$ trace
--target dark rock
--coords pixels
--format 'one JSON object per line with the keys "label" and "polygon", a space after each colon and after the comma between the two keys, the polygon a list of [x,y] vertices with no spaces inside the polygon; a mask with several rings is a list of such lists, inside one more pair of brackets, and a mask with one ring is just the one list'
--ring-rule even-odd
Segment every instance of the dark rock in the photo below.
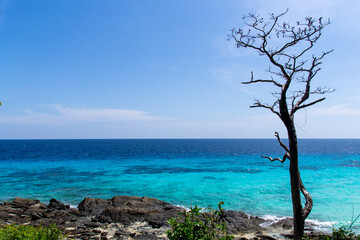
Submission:
{"label": "dark rock", "polygon": [[102,213],[106,207],[108,207],[112,205],[112,202],[108,200],[99,199],[89,198],[91,197],[87,197],[82,201],[81,201],[78,207],[78,209],[82,214],[87,216],[92,215],[98,215]]}
{"label": "dark rock", "polygon": [[124,233],[123,231],[116,231],[114,235],[114,237],[117,237],[128,236],[128,233]]}
{"label": "dark rock", "polygon": [[46,208],[44,209],[41,205],[37,204],[33,205],[26,209],[23,213],[23,214],[30,215],[30,216],[36,214],[34,215],[44,216],[48,211],[48,209]]}
{"label": "dark rock", "polygon": [[34,205],[30,207],[41,209],[47,210],[48,208],[49,207],[45,204],[41,202],[37,203]]}
{"label": "dark rock", "polygon": [[108,240],[107,234],[109,234],[107,232],[103,232],[100,234],[101,240]]}
{"label": "dark rock", "polygon": [[91,230],[96,234],[101,234],[102,232],[102,230],[96,229]]}
{"label": "dark rock", "polygon": [[144,220],[147,213],[146,211],[142,209],[124,208],[108,207],[102,212],[101,216],[103,216],[107,217],[111,219],[111,222],[120,222],[124,224],[129,224],[136,221],[142,221]]}
{"label": "dark rock", "polygon": [[75,216],[64,210],[55,210],[51,212],[52,213],[47,214],[48,219],[49,218],[67,221],[71,221]]}
{"label": "dark rock", "polygon": [[70,208],[70,206],[68,205],[66,205],[62,202],[54,198],[53,197],[50,201],[49,205],[47,206],[51,209],[60,210],[65,210]]}
{"label": "dark rock", "polygon": [[129,224],[135,221],[148,221],[151,226],[158,228],[164,225],[168,225],[167,222],[171,217],[178,217],[178,212],[182,210],[182,209],[160,200],[152,198],[144,197],[122,196],[116,196],[111,199],[106,200],[90,198],[86,198],[80,203],[78,208],[83,215],[88,216],[94,216],[96,221],[104,223],[118,222],[125,224]]}
{"label": "dark rock", "polygon": [[133,237],[133,239],[138,240],[155,240],[160,239],[155,235],[137,235]]}
{"label": "dark rock", "polygon": [[0,211],[0,219],[7,219],[11,218],[11,216],[8,212]]}
{"label": "dark rock", "polygon": [[286,239],[293,239],[294,238],[293,234],[281,234],[281,236],[282,236]]}
{"label": "dark rock", "polygon": [[242,212],[235,211],[229,210],[231,211],[223,211],[222,214],[223,219],[226,221],[227,225],[227,233],[230,234],[246,233],[253,232],[260,232],[264,230],[265,229],[259,225],[264,222],[265,222],[265,220],[260,218],[248,216],[248,215]]}
{"label": "dark rock", "polygon": [[12,203],[20,207],[24,206],[28,206],[28,207],[36,204],[40,202],[39,200],[24,199],[22,198],[16,197],[13,201]]}
{"label": "dark rock", "polygon": [[80,234],[83,236],[92,236],[96,234],[90,231],[85,231]]}
{"label": "dark rock", "polygon": [[101,226],[101,224],[96,222],[87,222],[89,223],[85,223],[84,225],[89,228],[96,228]]}
{"label": "dark rock", "polygon": [[161,221],[157,220],[159,221],[155,220],[148,220],[148,224],[153,228],[159,228],[163,226],[164,224],[164,222],[160,220]]}
{"label": "dark rock", "polygon": [[273,227],[280,227],[284,229],[291,229],[293,226],[293,219],[291,218],[287,218],[283,219],[271,225]]}
{"label": "dark rock", "polygon": [[36,222],[39,224],[43,226],[50,226],[53,222],[54,224],[55,220],[48,218],[44,218],[40,219]]}
{"label": "dark rock", "polygon": [[25,211],[24,210],[23,208],[16,208],[8,207],[4,207],[4,211],[11,214],[21,214]]}
{"label": "dark rock", "polygon": [[31,213],[31,217],[33,221],[43,218],[43,215],[40,213]]}
{"label": "dark rock", "polygon": [[78,217],[82,215],[78,209],[74,208],[69,208],[68,212],[73,215],[78,216]]}
{"label": "dark rock", "polygon": [[21,221],[22,223],[26,223],[31,221],[32,217],[31,219],[31,216],[27,215],[20,215]]}
{"label": "dark rock", "polygon": [[104,223],[110,223],[112,222],[111,218],[106,216],[103,216],[99,215],[101,216],[96,216],[93,220],[97,222]]}
{"label": "dark rock", "polygon": [[266,235],[257,235],[256,237],[262,240],[276,240],[276,238]]}

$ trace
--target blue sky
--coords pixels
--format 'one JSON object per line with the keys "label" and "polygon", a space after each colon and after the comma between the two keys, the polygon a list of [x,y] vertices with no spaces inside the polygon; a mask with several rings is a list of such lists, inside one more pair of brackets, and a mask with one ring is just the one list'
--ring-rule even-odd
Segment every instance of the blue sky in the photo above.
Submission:
{"label": "blue sky", "polygon": [[264,109],[249,109],[255,98],[268,99],[268,90],[265,85],[241,85],[241,81],[249,80],[251,71],[263,75],[268,63],[252,51],[235,48],[234,43],[226,40],[230,29],[241,26],[242,16],[250,12],[266,16],[269,12],[279,13],[290,8],[285,20],[294,21],[309,16],[330,18],[332,23],[326,28],[318,46],[322,50],[336,49],[324,61],[321,71],[315,80],[313,85],[326,85],[336,89],[334,93],[327,95],[326,101],[299,113],[296,117],[299,138],[360,138],[360,98],[360,57],[358,14],[360,10],[360,2],[356,0],[269,1],[263,0],[186,0],[179,1],[157,0],[101,0],[26,1],[9,0],[0,2],[0,100],[3,105],[0,112],[0,139],[75,138],[272,138],[275,130],[285,137],[284,128],[277,117]]}

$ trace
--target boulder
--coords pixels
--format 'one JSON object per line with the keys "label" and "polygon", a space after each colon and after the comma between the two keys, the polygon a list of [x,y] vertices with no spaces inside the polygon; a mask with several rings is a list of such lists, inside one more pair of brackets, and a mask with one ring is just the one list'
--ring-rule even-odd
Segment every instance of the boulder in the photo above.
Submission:
{"label": "boulder", "polygon": [[13,201],[12,203],[19,207],[28,207],[36,204],[40,202],[39,200],[24,199],[22,198],[16,197]]}
{"label": "boulder", "polygon": [[83,201],[82,200],[78,206],[78,209],[81,213],[82,214],[86,216],[95,216],[101,214],[107,207],[112,206],[112,202],[110,200],[96,199],[90,197],[86,197]]}
{"label": "boulder", "polygon": [[128,225],[133,222],[141,222],[145,220],[147,215],[148,215],[146,210],[142,209],[125,208],[113,207],[112,206],[107,208],[103,211],[101,215],[102,217],[106,217],[112,221],[110,222],[116,222]]}
{"label": "boulder", "polygon": [[287,229],[291,229],[293,226],[293,219],[291,218],[286,218],[282,219],[272,224],[271,227],[280,228]]}
{"label": "boulder", "polygon": [[178,212],[183,210],[182,208],[175,206],[163,201],[154,198],[130,196],[116,196],[111,199],[107,200],[90,198],[88,197],[81,202],[78,207],[79,211],[85,216],[93,216],[97,221],[110,223],[113,222],[128,224],[138,221],[147,221],[152,227],[158,228],[164,225],[167,225],[167,222],[170,218],[178,216]]}
{"label": "boulder", "polygon": [[253,232],[260,232],[264,230],[264,228],[260,226],[260,224],[265,222],[265,220],[257,217],[253,217],[239,211],[234,211],[230,210],[228,211],[224,211],[222,212],[223,216],[223,219],[226,221],[227,225],[227,232],[230,234],[246,233]]}
{"label": "boulder", "polygon": [[49,203],[48,208],[58,210],[65,210],[70,208],[70,206],[68,205],[66,205],[62,202],[54,198],[52,198]]}

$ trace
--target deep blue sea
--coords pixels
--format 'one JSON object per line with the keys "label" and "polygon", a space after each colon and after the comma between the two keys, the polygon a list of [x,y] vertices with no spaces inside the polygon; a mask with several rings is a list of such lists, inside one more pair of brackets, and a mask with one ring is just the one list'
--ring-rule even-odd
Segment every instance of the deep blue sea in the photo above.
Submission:
{"label": "deep blue sea", "polygon": [[[76,205],[85,197],[108,198],[118,195],[130,195],[154,197],[174,204],[188,207],[196,205],[204,207],[209,205],[216,206],[219,201],[225,201],[224,208],[238,210],[254,215],[272,217],[292,216],[288,168],[289,163],[272,162],[259,156],[282,157],[283,152],[275,139],[214,139],[152,140],[0,140],[0,203],[18,197],[38,199],[45,202],[52,198],[56,198],[69,204]],[[360,213],[360,139],[299,139],[299,146],[301,175],[304,183],[314,200],[314,208],[309,218],[319,222],[348,223]],[[360,220],[356,223],[358,230]]]}

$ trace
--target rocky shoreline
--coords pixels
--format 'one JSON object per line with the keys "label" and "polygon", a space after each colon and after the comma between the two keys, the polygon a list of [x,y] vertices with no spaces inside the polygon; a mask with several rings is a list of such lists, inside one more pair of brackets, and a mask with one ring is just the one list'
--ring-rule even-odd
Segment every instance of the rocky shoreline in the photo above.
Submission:
{"label": "rocky shoreline", "polygon": [[[148,239],[167,239],[165,232],[169,227],[167,222],[170,218],[179,216],[179,212],[185,209],[154,198],[129,196],[116,196],[110,199],[96,199],[88,197],[81,201],[77,208],[73,208],[55,199],[51,199],[48,205],[37,200],[16,198],[11,202],[6,202],[0,203],[0,225],[9,224],[24,224],[48,226],[54,222],[70,239],[92,239],[96,240],[119,239],[133,239],[137,240]],[[224,212],[224,218],[227,224],[227,233],[233,235],[238,239],[286,239],[291,237],[292,220],[288,218],[276,222],[253,216],[249,216],[243,212],[229,210]],[[314,232],[314,226],[308,225],[306,231]]]}

